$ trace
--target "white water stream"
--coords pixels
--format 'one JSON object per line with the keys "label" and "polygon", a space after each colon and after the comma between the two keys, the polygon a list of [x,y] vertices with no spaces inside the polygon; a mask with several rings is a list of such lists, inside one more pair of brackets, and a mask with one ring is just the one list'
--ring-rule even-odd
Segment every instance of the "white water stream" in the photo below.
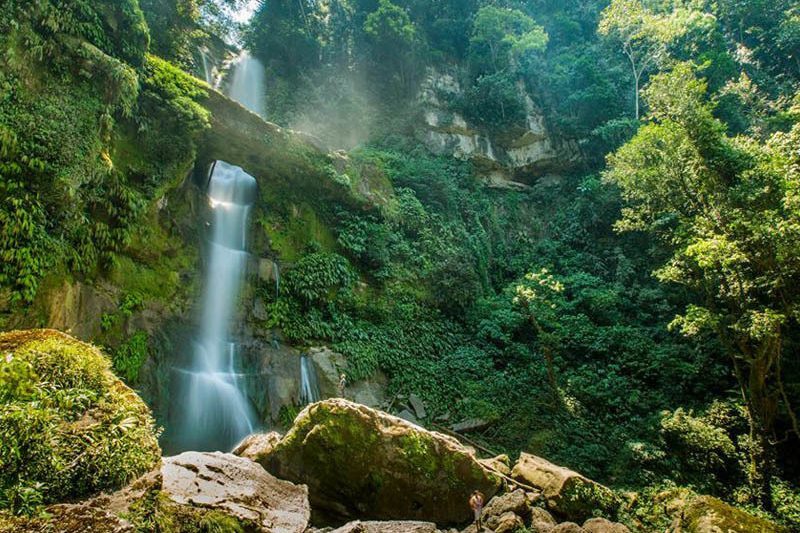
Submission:
{"label": "white water stream", "polygon": [[300,362],[300,402],[304,405],[320,401],[320,392],[316,372],[312,362],[307,355],[302,355]]}
{"label": "white water stream", "polygon": [[233,73],[228,92],[229,97],[263,118],[266,118],[265,95],[265,69],[259,60],[253,57],[245,49],[234,62],[231,67]]}
{"label": "white water stream", "polygon": [[236,313],[248,257],[246,249],[249,211],[256,196],[256,180],[240,168],[218,160],[213,168],[209,182],[207,195],[212,214],[200,328],[194,343],[191,364],[188,369],[180,370],[178,378],[183,382],[182,414],[176,438],[182,448],[197,450],[229,450],[239,441],[254,430],[256,419],[254,411],[242,389],[240,380],[243,376],[239,369],[238,345],[232,337],[232,321]]}

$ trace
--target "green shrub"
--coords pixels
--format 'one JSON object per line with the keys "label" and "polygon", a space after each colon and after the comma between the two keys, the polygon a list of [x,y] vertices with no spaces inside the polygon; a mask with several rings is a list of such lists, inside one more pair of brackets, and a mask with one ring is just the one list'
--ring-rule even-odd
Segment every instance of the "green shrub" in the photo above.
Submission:
{"label": "green shrub", "polygon": [[525,108],[520,91],[516,85],[516,79],[512,74],[505,72],[481,76],[472,87],[467,90],[464,96],[463,101],[458,107],[470,121],[476,124],[480,124],[496,131],[506,127],[523,125],[525,120]]}
{"label": "green shrub", "polygon": [[114,490],[153,468],[160,459],[156,428],[149,410],[137,395],[111,374],[109,360],[92,346],[51,330],[32,330],[0,334],[0,421],[0,509],[7,509],[15,513],[30,512],[37,505],[84,497],[102,490]]}
{"label": "green shrub", "polygon": [[14,29],[27,24],[36,31],[36,39],[29,43],[32,50],[43,51],[62,46],[61,38],[65,36],[78,37],[86,40],[106,53],[136,66],[141,65],[149,45],[149,32],[137,0],[73,0],[66,2],[55,0],[41,0],[33,2],[12,2],[11,6],[3,5],[4,14],[17,22]]}
{"label": "green shrub", "polygon": [[16,134],[0,124],[0,286],[7,286],[13,288],[13,300],[31,301],[35,295],[40,281],[53,259],[52,247],[53,242],[46,229],[46,215],[40,199],[25,186],[25,182],[45,172],[45,161],[24,154],[21,149]]}
{"label": "green shrub", "polygon": [[731,428],[718,423],[726,420],[713,417],[714,411],[719,412],[719,408],[713,409],[710,416],[698,415],[680,408],[672,412],[664,413],[661,420],[662,435],[670,452],[669,456],[675,464],[679,479],[685,482],[693,482],[699,486],[710,488],[719,483],[734,483],[743,481],[739,467],[740,452],[728,432]]}
{"label": "green shrub", "polygon": [[140,369],[148,357],[148,336],[146,332],[140,331],[132,336],[125,342],[117,348],[113,356],[113,366],[116,373],[129,384],[138,383]]}
{"label": "green shrub", "polygon": [[800,530],[800,488],[793,486],[787,482],[776,478],[772,483],[772,500],[775,510],[775,516],[782,522],[794,531]]}
{"label": "green shrub", "polygon": [[284,279],[284,287],[287,292],[302,302],[307,305],[318,304],[328,299],[332,299],[339,290],[350,288],[356,280],[356,275],[346,258],[334,253],[312,253],[301,258],[297,263],[286,275]]}

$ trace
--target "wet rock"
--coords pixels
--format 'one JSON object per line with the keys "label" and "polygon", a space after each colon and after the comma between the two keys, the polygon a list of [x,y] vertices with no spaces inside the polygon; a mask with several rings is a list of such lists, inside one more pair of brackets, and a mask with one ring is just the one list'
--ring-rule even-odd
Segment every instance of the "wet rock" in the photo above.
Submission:
{"label": "wet rock", "polygon": [[439,533],[435,524],[429,522],[411,521],[354,521],[332,531],[331,533]]}
{"label": "wet rock", "polygon": [[277,432],[272,431],[267,433],[258,433],[252,434],[244,438],[234,449],[231,453],[235,455],[249,459],[253,461],[257,461],[262,457],[267,456],[274,448],[283,436]]}
{"label": "wet rock", "polygon": [[66,280],[59,286],[48,290],[38,298],[47,304],[46,314],[48,326],[54,329],[67,332],[82,340],[93,340],[102,332],[100,319],[104,314],[114,312],[118,309],[117,300],[119,290],[110,284],[106,283],[101,283],[95,286],[77,282],[71,283]]}
{"label": "wet rock", "polygon": [[467,503],[472,490],[481,490],[489,500],[500,486],[499,479],[481,466],[472,454],[455,439],[423,429],[391,415],[341,399],[331,399],[308,406],[298,416],[292,428],[270,454],[258,461],[279,478],[308,485],[314,511],[332,516],[379,520],[423,520],[441,524],[465,522],[472,516]]}
{"label": "wet rock", "polygon": [[345,357],[341,354],[332,350],[325,346],[313,347],[309,349],[308,354],[316,369],[320,391],[323,398],[338,397],[340,392],[338,392],[340,375],[347,370],[347,362]]}
{"label": "wet rock", "polygon": [[271,258],[258,258],[258,278],[262,281],[270,281],[275,282],[280,274],[278,265]]}
{"label": "wet rock", "polygon": [[277,479],[266,471],[257,463],[245,458],[218,452],[212,453],[186,452],[177,456],[165,458],[161,470],[163,478],[163,492],[174,502],[181,505],[217,510],[236,519],[254,524],[263,532],[302,533],[306,530],[310,516],[310,509],[308,501],[308,489],[304,486]]}
{"label": "wet rock", "polygon": [[299,352],[281,341],[275,333],[268,331],[259,331],[259,338],[249,340],[241,345],[241,362],[244,375],[240,380],[240,384],[261,418],[278,422],[282,408],[295,405],[299,400],[300,392],[299,388],[300,362]]}
{"label": "wet rock", "polygon": [[424,419],[428,416],[425,408],[424,403],[420,397],[414,393],[409,396],[409,403],[413,410],[415,415],[419,419]]}
{"label": "wet rock", "polygon": [[354,383],[348,386],[346,392],[346,397],[360,404],[375,408],[379,408],[386,405],[386,390],[388,381],[385,375],[380,371],[376,371],[374,375],[365,380]]}
{"label": "wet rock", "polygon": [[468,419],[461,422],[453,424],[450,428],[453,431],[459,433],[463,433],[477,430],[482,429],[488,426],[489,422],[485,420],[481,419]]}
{"label": "wet rock", "polygon": [[259,297],[254,299],[252,310],[252,316],[256,319],[262,321],[267,321],[270,316],[266,306],[263,299]]}
{"label": "wet rock", "polygon": [[566,519],[583,521],[591,517],[594,511],[598,510],[608,515],[613,515],[618,504],[616,496],[610,489],[591,480],[574,471],[554,464],[534,455],[523,453],[512,470],[512,478],[542,490],[548,509]]}
{"label": "wet rock", "polygon": [[[346,358],[341,354],[323,346],[310,348],[308,353],[315,367],[322,398],[331,398],[339,396],[339,385],[340,375],[348,369]],[[371,377],[365,380],[347,384],[344,395],[357,403],[377,408],[385,404],[385,392],[387,380],[383,372],[377,371]]]}
{"label": "wet rock", "polygon": [[412,412],[407,409],[404,409],[398,413],[397,416],[413,424],[419,424],[417,417]]}
{"label": "wet rock", "polygon": [[592,518],[585,522],[582,527],[588,533],[630,533],[630,531],[625,525],[607,520],[603,518]]}

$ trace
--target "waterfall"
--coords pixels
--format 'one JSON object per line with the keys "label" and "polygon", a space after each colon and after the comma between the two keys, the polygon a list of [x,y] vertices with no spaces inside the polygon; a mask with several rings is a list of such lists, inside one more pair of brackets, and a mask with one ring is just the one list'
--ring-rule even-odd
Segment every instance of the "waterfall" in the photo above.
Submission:
{"label": "waterfall", "polygon": [[301,356],[300,365],[300,396],[301,404],[308,404],[316,402],[320,400],[320,395],[316,372],[310,358],[305,354]]}
{"label": "waterfall", "polygon": [[201,57],[203,69],[204,77],[205,80],[208,85],[213,86],[213,76],[208,64],[208,58],[205,50],[201,49],[199,51]]}
{"label": "waterfall", "polygon": [[239,346],[231,337],[231,323],[235,314],[248,257],[246,250],[248,215],[256,194],[256,180],[238,167],[219,161],[214,165],[208,187],[208,200],[213,215],[208,245],[208,262],[205,280],[200,329],[196,337],[190,369],[178,371],[183,391],[180,419],[176,421],[176,440],[183,449],[204,450],[229,450],[243,437],[253,432],[256,418],[254,411],[242,390],[240,380],[243,376],[238,370]]}
{"label": "waterfall", "polygon": [[232,66],[233,74],[228,91],[228,96],[261,117],[266,119],[265,98],[265,71],[263,65],[246,51],[242,51]]}

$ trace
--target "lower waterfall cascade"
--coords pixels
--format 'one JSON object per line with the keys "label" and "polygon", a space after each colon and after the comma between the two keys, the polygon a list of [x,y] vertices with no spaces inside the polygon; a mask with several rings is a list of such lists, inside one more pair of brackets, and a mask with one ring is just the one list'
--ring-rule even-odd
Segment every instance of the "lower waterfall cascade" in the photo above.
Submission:
{"label": "lower waterfall cascade", "polygon": [[174,441],[179,448],[202,450],[228,450],[256,427],[256,415],[241,387],[242,374],[239,363],[239,345],[232,336],[232,326],[248,260],[247,245],[247,231],[250,209],[255,197],[256,187],[255,179],[240,168],[218,160],[213,167],[209,181],[207,195],[212,216],[208,246],[208,258],[199,330],[194,341],[190,368],[177,369],[173,378],[179,382],[179,416],[174,417]]}

